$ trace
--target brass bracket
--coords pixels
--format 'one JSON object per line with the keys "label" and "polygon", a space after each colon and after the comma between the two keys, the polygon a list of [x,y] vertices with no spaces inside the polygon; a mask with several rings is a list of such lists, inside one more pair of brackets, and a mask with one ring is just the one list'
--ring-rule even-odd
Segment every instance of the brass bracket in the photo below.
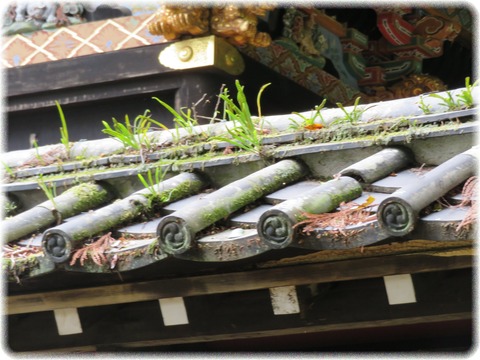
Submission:
{"label": "brass bracket", "polygon": [[211,66],[218,68],[232,75],[239,75],[244,71],[245,65],[242,56],[236,48],[221,38],[211,35],[206,37],[190,39],[173,43],[160,52],[159,57],[159,61],[163,66],[174,69],[180,70]]}

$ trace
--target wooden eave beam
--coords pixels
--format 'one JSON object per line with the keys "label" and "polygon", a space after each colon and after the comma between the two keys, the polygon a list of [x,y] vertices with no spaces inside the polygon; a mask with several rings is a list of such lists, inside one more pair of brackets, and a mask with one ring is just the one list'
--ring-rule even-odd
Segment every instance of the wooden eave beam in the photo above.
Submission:
{"label": "wooden eave beam", "polygon": [[264,289],[281,286],[302,285],[372,278],[398,274],[408,274],[455,269],[470,268],[473,262],[473,255],[470,247],[456,250],[458,255],[435,251],[419,253],[384,256],[318,263],[296,265],[229,273],[164,279],[116,285],[8,296],[6,303],[6,314],[17,314],[44,311],[65,308],[75,308],[144,301],[173,297],[183,297]]}
{"label": "wooden eave beam", "polygon": [[[184,84],[184,75],[191,70],[175,70],[162,65],[158,59],[160,52],[166,48],[170,43],[158,44],[66,59],[41,63],[6,69],[5,74],[7,88],[6,95],[6,110],[10,112],[36,109],[46,107],[55,106],[54,98],[62,104],[87,102],[136,95],[153,91],[169,90],[178,88]],[[222,72],[213,66],[205,66],[201,70],[217,73]]]}

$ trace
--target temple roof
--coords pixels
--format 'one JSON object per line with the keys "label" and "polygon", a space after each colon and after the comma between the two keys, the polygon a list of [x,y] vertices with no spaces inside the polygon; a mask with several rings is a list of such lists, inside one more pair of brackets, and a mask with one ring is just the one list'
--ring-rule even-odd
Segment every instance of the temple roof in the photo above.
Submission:
{"label": "temple roof", "polygon": [[[63,143],[4,153],[1,158],[6,171],[2,189],[11,213],[2,223],[5,241],[3,259],[12,292],[69,287],[84,283],[108,282],[119,273],[131,280],[144,278],[155,263],[162,268],[161,276],[172,276],[182,269],[231,269],[258,266],[272,261],[287,262],[324,251],[335,258],[335,251],[363,256],[369,248],[420,240],[425,248],[466,246],[475,236],[475,220],[472,194],[478,150],[474,142],[477,124],[475,120],[476,108],[453,110],[446,108],[444,100],[449,96],[457,100],[467,92],[465,88],[446,92],[378,103],[334,108],[255,118],[260,140],[257,147],[243,148],[235,134],[241,134],[237,122],[222,120],[206,125],[146,132],[150,147],[137,152],[112,136],[104,139],[70,143],[67,151]],[[359,114],[356,121],[345,120],[347,115]],[[48,280],[59,276],[64,280],[55,283]],[[476,100],[478,91],[475,86],[471,92]],[[307,127],[303,120],[314,119]]]}

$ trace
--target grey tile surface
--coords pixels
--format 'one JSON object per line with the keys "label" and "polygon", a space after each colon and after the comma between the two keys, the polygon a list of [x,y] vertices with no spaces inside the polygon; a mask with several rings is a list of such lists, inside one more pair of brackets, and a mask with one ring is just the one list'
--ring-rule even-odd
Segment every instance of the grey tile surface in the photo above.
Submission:
{"label": "grey tile surface", "polygon": [[282,201],[293,199],[297,197],[301,194],[314,188],[322,183],[318,181],[302,181],[286,187],[268,195],[265,197],[265,201],[271,204],[275,204]]}
{"label": "grey tile surface", "polygon": [[255,225],[258,221],[261,215],[272,207],[272,205],[266,204],[257,207],[252,210],[242,214],[232,217],[231,222],[234,225]]}

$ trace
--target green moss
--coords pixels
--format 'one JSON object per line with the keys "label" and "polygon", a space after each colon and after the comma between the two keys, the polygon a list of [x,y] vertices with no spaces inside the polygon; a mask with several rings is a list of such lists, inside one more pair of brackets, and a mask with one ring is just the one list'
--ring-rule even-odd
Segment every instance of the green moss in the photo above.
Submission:
{"label": "green moss", "polygon": [[[155,255],[159,252],[160,248],[157,241],[155,240],[154,240],[147,246],[146,253],[150,255]],[[144,252],[143,251],[139,254],[143,255]]]}
{"label": "green moss", "polygon": [[87,230],[83,230],[83,231],[76,232],[73,234],[72,235],[72,239],[73,243],[75,243],[84,239],[87,239],[91,237],[94,233],[91,232]]}
{"label": "green moss", "polygon": [[216,207],[211,209],[207,209],[203,212],[202,219],[203,225],[207,226],[208,225],[215,223],[215,222],[227,217],[231,212],[231,208],[226,205],[220,205]]}
{"label": "green moss", "polygon": [[208,225],[227,217],[232,213],[259,199],[266,194],[270,193],[280,188],[285,184],[296,180],[302,175],[296,168],[291,168],[287,169],[279,169],[273,176],[273,180],[257,183],[247,190],[242,190],[240,194],[236,194],[229,198],[227,198],[217,204],[212,205],[206,208],[202,216],[202,220],[205,224]]}
{"label": "green moss", "polygon": [[8,280],[15,281],[19,281],[19,280],[40,267],[39,257],[38,253],[24,258],[19,258],[12,262],[10,258],[2,258],[2,270],[7,272]]}
{"label": "green moss", "polygon": [[77,213],[95,208],[109,200],[110,194],[104,189],[93,183],[82,183],[66,191],[66,193],[70,192],[74,194],[77,200],[73,207],[74,212]]}

